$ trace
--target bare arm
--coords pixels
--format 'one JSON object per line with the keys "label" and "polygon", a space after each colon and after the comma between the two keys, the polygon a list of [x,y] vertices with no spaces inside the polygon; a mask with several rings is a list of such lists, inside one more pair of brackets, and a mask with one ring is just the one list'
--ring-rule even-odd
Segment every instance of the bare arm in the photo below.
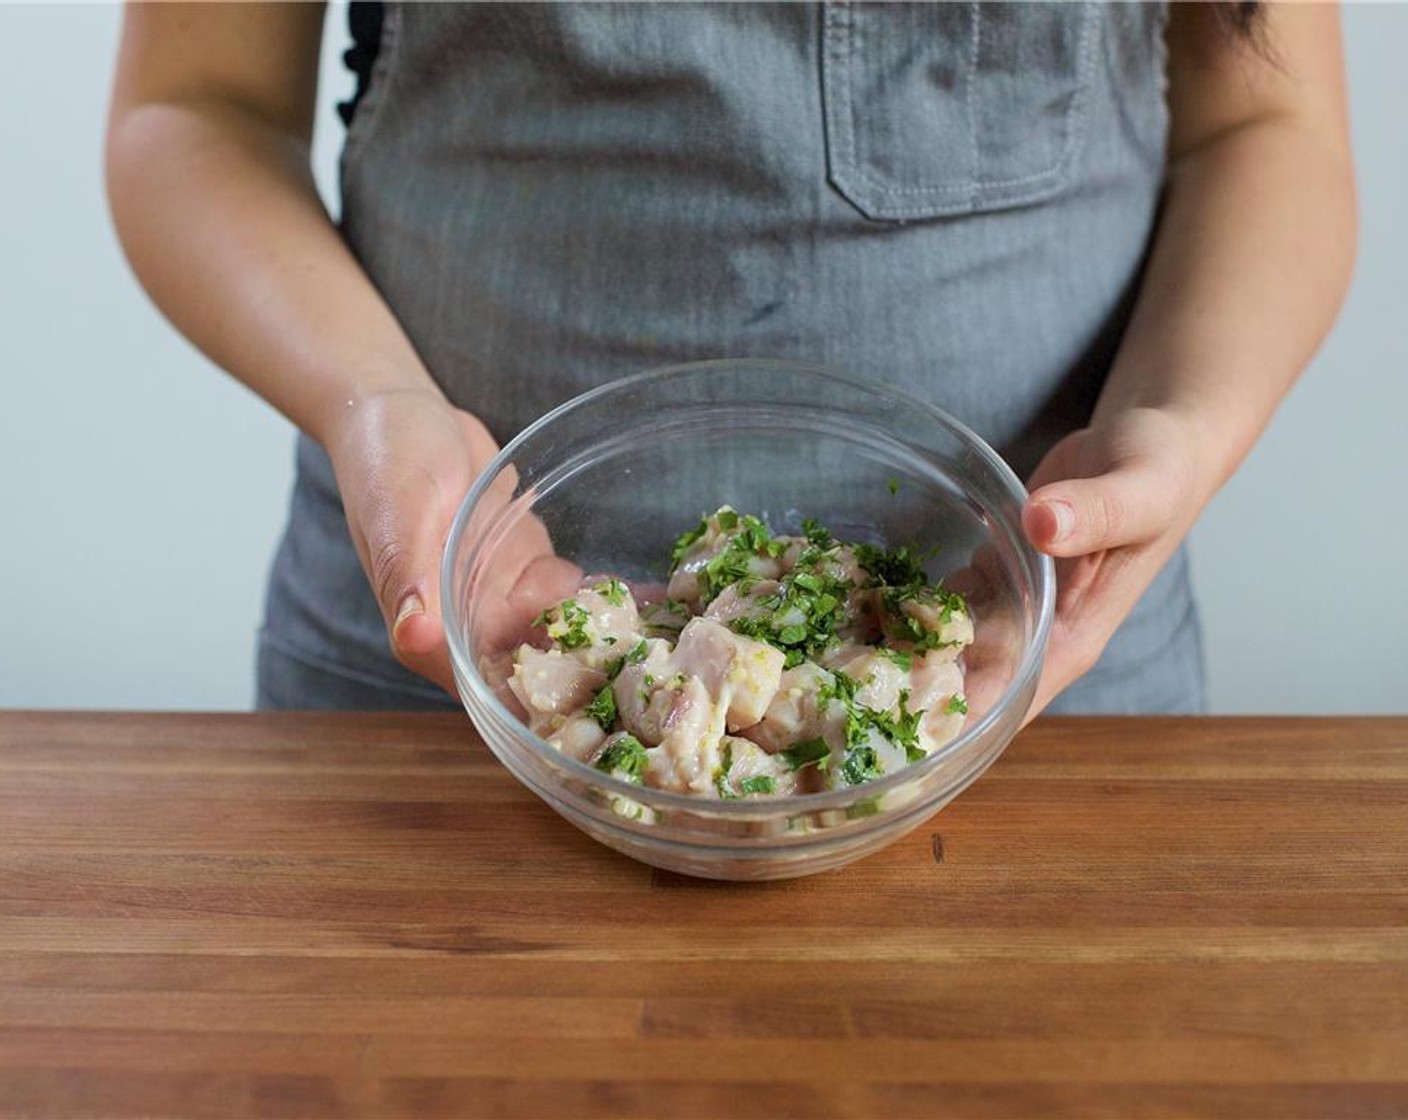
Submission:
{"label": "bare arm", "polygon": [[1105,643],[1216,491],[1236,469],[1330,328],[1348,283],[1354,253],[1355,208],[1337,8],[1329,5],[1268,5],[1264,11],[1267,55],[1228,37],[1205,4],[1175,4],[1170,25],[1170,169],[1160,226],[1134,315],[1090,426],[1058,444],[1037,469],[1025,521],[1033,542],[1059,559],[1058,618],[1038,707],[1095,662]]}
{"label": "bare arm", "polygon": [[323,9],[320,4],[136,4],[126,12],[107,140],[108,192],[119,236],[135,271],[156,304],[204,352],[325,446],[333,460],[355,544],[393,636],[392,646],[403,663],[453,689],[438,612],[438,559],[446,527],[471,480],[497,449],[477,419],[451,407],[431,379],[401,327],[343,242],[320,203],[310,171],[309,154]]}
{"label": "bare arm", "polygon": [[389,389],[435,390],[409,341],[334,229],[316,192],[308,161],[323,10],[319,4],[133,5],[126,13],[107,144],[108,191],[118,231],[133,268],[155,302],[195,344],[315,438],[326,441],[348,401]]}

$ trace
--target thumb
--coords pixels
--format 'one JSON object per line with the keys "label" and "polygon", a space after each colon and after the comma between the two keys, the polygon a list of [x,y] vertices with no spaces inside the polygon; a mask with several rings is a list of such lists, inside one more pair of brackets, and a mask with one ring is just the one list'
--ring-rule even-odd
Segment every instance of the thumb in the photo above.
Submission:
{"label": "thumb", "polygon": [[403,665],[445,687],[451,687],[444,631],[440,611],[438,571],[441,551],[432,520],[425,519],[419,524],[384,527],[384,540],[369,543],[371,583],[387,625],[392,651]]}
{"label": "thumb", "polygon": [[1032,545],[1054,557],[1075,557],[1149,540],[1168,529],[1176,514],[1172,483],[1150,467],[1130,464],[1090,478],[1061,479],[1033,491],[1022,513],[1023,527]]}

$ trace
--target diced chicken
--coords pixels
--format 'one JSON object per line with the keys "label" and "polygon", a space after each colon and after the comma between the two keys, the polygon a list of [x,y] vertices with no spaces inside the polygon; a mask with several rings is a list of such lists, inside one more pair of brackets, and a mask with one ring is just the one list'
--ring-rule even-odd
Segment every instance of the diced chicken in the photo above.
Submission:
{"label": "diced chicken", "polygon": [[720,797],[745,797],[763,795],[789,795],[797,792],[798,776],[782,757],[770,754],[749,739],[725,735],[720,744],[720,766],[715,775],[714,789]]}
{"label": "diced chicken", "polygon": [[850,591],[847,596],[843,622],[837,627],[837,635],[843,645],[874,645],[880,641],[883,635],[882,623],[883,615],[878,588],[859,587]]}
{"label": "diced chicken", "polygon": [[712,787],[713,775],[719,764],[720,743],[725,731],[725,708],[715,702],[698,678],[686,678],[669,683],[654,695],[668,697],[669,705],[660,722],[661,736],[657,745],[647,750],[646,783],[660,788],[685,793],[708,793]]}
{"label": "diced chicken", "polygon": [[819,697],[820,690],[835,683],[832,674],[814,663],[805,662],[781,674],[777,692],[760,721],[742,733],[770,753],[780,752],[800,741],[823,738],[830,742],[838,737],[844,739],[844,711],[836,703],[822,704]]}
{"label": "diced chicken", "polygon": [[785,659],[784,654],[773,646],[737,635],[716,621],[700,617],[692,620],[682,631],[672,659],[676,671],[700,681],[713,699],[725,708],[728,730],[737,730],[751,726],[762,719],[778,689]]}
{"label": "diced chicken", "polygon": [[911,688],[909,673],[893,658],[869,647],[841,647],[839,654],[827,661],[828,668],[841,671],[857,683],[855,698],[857,703],[875,711],[896,712],[901,692]]}
{"label": "diced chicken", "polygon": [[594,576],[594,582],[545,613],[547,634],[556,648],[570,653],[592,668],[601,669],[634,645],[639,640],[641,624],[635,603],[625,583]]}
{"label": "diced chicken", "polygon": [[896,772],[910,763],[905,748],[893,742],[874,728],[869,728],[860,743],[832,753],[830,764],[823,770],[818,770],[817,778],[822,789],[839,789],[861,784]]}
{"label": "diced chicken", "polygon": [[638,658],[635,651],[640,648],[639,642],[627,655],[628,660],[621,668],[612,685],[618,717],[623,727],[649,745],[658,744],[665,733],[664,724],[675,701],[665,688],[675,675],[671,657],[670,643],[662,639],[645,639],[643,653]]}
{"label": "diced chicken", "polygon": [[[614,577],[587,577],[578,591],[542,616],[552,649],[519,648],[511,674],[487,674],[513,709],[523,708],[529,726],[563,753],[635,782],[670,791],[725,798],[773,796],[855,786],[895,773],[960,733],[967,713],[961,652],[973,639],[973,620],[963,597],[930,585],[906,550],[874,555],[871,569],[862,568],[854,548],[809,528],[807,537],[773,537],[760,520],[723,508],[683,538],[669,586],[640,584],[637,595]],[[646,811],[636,800],[619,796],[617,810],[634,819]],[[766,643],[735,632],[733,628],[768,635]],[[881,575],[897,580],[895,588],[878,584]],[[787,670],[787,658],[809,657]]]}
{"label": "diced chicken", "polygon": [[[687,605],[693,613],[698,613],[702,605],[701,574],[716,557],[730,549],[735,538],[746,532],[745,519],[740,517],[729,507],[725,506],[703,521],[701,534],[686,546],[672,572],[667,591],[668,598]],[[776,580],[784,570],[776,555],[752,553],[739,557],[741,568],[739,574],[758,580]],[[728,528],[721,527],[721,515],[728,524]]]}
{"label": "diced chicken", "polygon": [[762,580],[748,586],[746,591],[740,590],[740,584],[730,584],[704,608],[702,617],[726,624],[738,618],[752,618],[771,613],[770,609],[763,605],[762,601],[775,594],[781,585],[775,580]]}
{"label": "diced chicken", "polygon": [[899,605],[900,618],[889,612],[885,620],[887,632],[894,638],[905,640],[917,636],[911,632],[916,626],[923,635],[936,635],[937,644],[930,654],[940,654],[948,660],[956,660],[964,647],[972,643],[974,631],[971,615],[945,591],[903,598]]}
{"label": "diced chicken", "polygon": [[650,638],[665,638],[673,641],[692,616],[688,607],[669,599],[659,603],[641,604],[639,608],[640,623],[643,633]]}
{"label": "diced chicken", "polygon": [[957,663],[948,655],[949,651],[941,649],[914,658],[910,676],[911,694],[908,706],[911,711],[924,711],[919,726],[920,745],[927,753],[949,741],[961,731],[965,721],[966,704],[963,700],[963,672]]}
{"label": "diced chicken", "polygon": [[555,731],[549,716],[564,716],[576,712],[588,705],[605,682],[605,673],[558,649],[543,651],[526,644],[519,648],[513,673],[508,682],[509,688],[528,713],[531,728],[538,734],[545,729]]}
{"label": "diced chicken", "polygon": [[568,756],[586,763],[600,753],[607,735],[594,717],[580,714],[564,717],[554,717],[562,720],[562,724],[545,736],[547,742]]}

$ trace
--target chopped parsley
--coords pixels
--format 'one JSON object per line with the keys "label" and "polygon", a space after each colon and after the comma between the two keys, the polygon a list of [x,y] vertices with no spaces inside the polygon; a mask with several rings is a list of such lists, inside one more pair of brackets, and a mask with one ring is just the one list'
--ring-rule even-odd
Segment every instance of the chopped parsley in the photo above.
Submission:
{"label": "chopped parsley", "polygon": [[822,738],[797,741],[779,753],[792,771],[797,771],[808,765],[817,764],[819,769],[825,769],[824,760],[829,757],[830,748]]}
{"label": "chopped parsley", "polygon": [[840,770],[841,777],[848,785],[858,785],[882,777],[884,772],[874,747],[867,743],[849,747],[845,753]]}
{"label": "chopped parsley", "polygon": [[755,775],[742,780],[739,785],[740,794],[746,795],[769,795],[774,793],[776,786],[775,779],[769,775]]}
{"label": "chopped parsley", "polygon": [[965,697],[959,693],[954,693],[945,704],[944,708],[944,712],[951,715],[956,714],[967,714],[968,710],[968,705]]}
{"label": "chopped parsley", "polygon": [[680,535],[674,543],[671,554],[671,574],[677,569],[687,551],[696,542],[705,536],[709,527],[709,520],[707,516],[701,518],[698,525]]}
{"label": "chopped parsley", "polygon": [[876,585],[897,589],[915,589],[927,586],[927,579],[921,559],[907,546],[886,550],[874,545],[862,543],[854,546],[853,551],[860,566],[869,574]]}
{"label": "chopped parsley", "polygon": [[786,542],[775,539],[764,523],[755,516],[734,514],[730,509],[731,518],[727,537],[719,551],[711,557],[697,575],[701,603],[708,604],[727,586],[745,582],[755,578],[755,560],[761,558],[776,559],[786,550]]}
{"label": "chopped parsley", "polygon": [[907,761],[914,762],[928,756],[918,742],[918,728],[925,711],[911,712],[908,708],[909,690],[902,690],[898,696],[897,715],[871,708],[856,699],[858,683],[841,670],[833,672],[833,681],[818,689],[818,705],[824,705],[834,702],[841,704],[846,717],[845,734],[847,745],[840,772],[848,784],[857,784],[884,775],[871,739],[871,732],[877,732],[888,741],[904,749]]}
{"label": "chopped parsley", "polygon": [[722,800],[735,799],[737,796],[728,784],[728,775],[732,765],[732,742],[724,744],[719,767],[715,771],[713,776],[715,788]]}
{"label": "chopped parsley", "polygon": [[594,764],[596,769],[638,784],[642,782],[642,775],[647,763],[646,751],[642,743],[631,734],[623,734],[604,750]]}
{"label": "chopped parsley", "polygon": [[593,586],[592,590],[602,596],[609,605],[617,607],[624,605],[627,592],[625,584],[616,578],[612,577]]}
{"label": "chopped parsley", "polygon": [[839,628],[845,623],[847,596],[853,584],[832,574],[838,548],[834,543],[824,544],[819,531],[812,529],[813,541],[802,550],[792,570],[783,576],[776,591],[758,600],[756,613],[731,620],[728,625],[735,633],[768,643],[783,651],[787,669],[810,657],[815,658],[837,643]]}
{"label": "chopped parsley", "polygon": [[534,621],[534,626],[546,626],[550,637],[561,649],[576,649],[590,644],[591,638],[587,630],[591,615],[576,599],[566,599],[556,606],[546,609]]}
{"label": "chopped parsley", "polygon": [[898,478],[891,476],[887,483],[888,492],[893,496],[897,496],[900,486]]}
{"label": "chopped parsley", "polygon": [[609,732],[612,728],[617,718],[617,706],[613,686],[608,682],[598,693],[586,710],[586,714],[595,720],[602,729]]}
{"label": "chopped parsley", "polygon": [[876,652],[890,660],[898,667],[907,672],[911,670],[913,665],[913,655],[908,651],[897,650],[885,647],[878,647]]}

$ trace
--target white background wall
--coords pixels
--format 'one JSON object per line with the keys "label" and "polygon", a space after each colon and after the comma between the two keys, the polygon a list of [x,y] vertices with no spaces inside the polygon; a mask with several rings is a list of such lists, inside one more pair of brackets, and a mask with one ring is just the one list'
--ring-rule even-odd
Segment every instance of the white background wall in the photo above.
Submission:
{"label": "white background wall", "polygon": [[[120,14],[115,6],[0,6],[0,221],[0,707],[244,708],[252,695],[253,641],[265,572],[280,527],[291,470],[291,428],[204,359],[163,322],[130,278],[111,231],[101,189],[101,137]],[[1408,117],[1408,6],[1362,6],[1345,13],[1361,185],[1362,243],[1358,273],[1340,325],[1243,470],[1215,501],[1194,533],[1196,579],[1204,607],[1214,710],[1221,712],[1408,712],[1408,306]],[[330,15],[316,163],[325,192],[332,187],[340,129],[331,105],[350,85],[337,67],[346,21],[339,8]]]}

